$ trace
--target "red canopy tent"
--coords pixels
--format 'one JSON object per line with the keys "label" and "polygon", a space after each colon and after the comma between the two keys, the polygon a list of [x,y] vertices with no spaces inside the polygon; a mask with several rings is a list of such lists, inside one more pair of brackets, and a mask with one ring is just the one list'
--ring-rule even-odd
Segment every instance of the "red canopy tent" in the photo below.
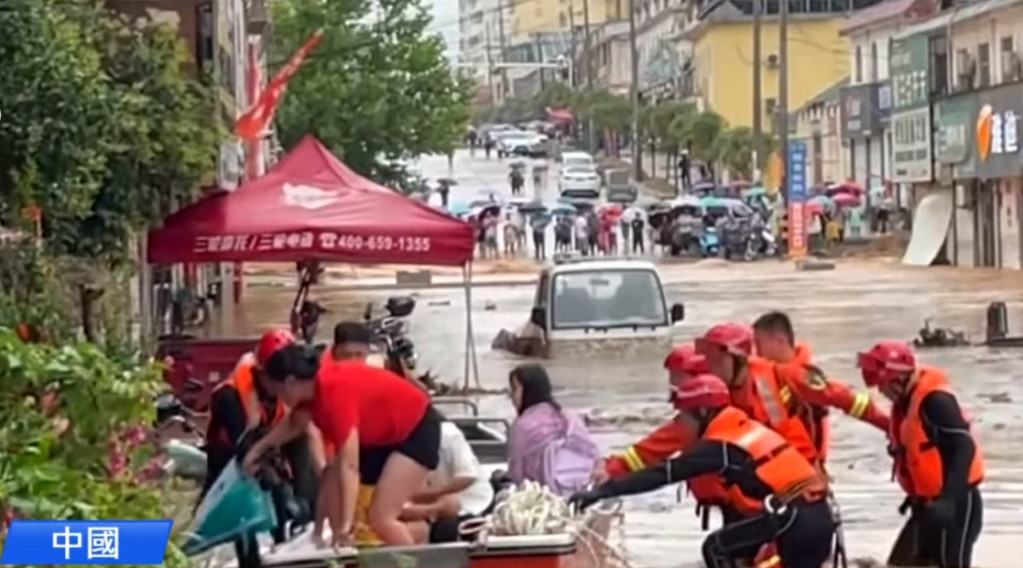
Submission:
{"label": "red canopy tent", "polygon": [[361,177],[342,163],[312,136],[306,138],[266,175],[229,192],[214,194],[167,217],[163,227],[150,231],[148,237],[148,261],[153,264],[168,264],[184,262],[291,262],[309,260],[445,265],[463,265],[472,260],[475,242],[472,227],[465,222]]}

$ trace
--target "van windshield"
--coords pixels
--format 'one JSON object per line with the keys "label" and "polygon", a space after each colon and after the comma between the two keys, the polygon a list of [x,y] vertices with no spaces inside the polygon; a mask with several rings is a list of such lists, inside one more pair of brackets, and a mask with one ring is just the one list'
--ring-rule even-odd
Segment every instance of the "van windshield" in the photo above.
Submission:
{"label": "van windshield", "polygon": [[568,329],[664,326],[668,324],[661,283],[654,270],[597,270],[561,273],[556,275],[553,282],[551,329],[560,330]]}

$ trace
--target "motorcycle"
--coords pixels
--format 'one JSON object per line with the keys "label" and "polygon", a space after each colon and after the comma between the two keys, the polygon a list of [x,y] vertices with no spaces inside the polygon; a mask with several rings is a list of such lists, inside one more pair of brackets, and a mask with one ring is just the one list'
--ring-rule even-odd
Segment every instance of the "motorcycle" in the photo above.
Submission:
{"label": "motorcycle", "polygon": [[384,306],[388,315],[374,320],[373,313],[373,305],[370,301],[367,305],[363,317],[374,337],[373,348],[385,358],[385,367],[397,373],[407,376],[409,372],[414,371],[417,363],[417,355],[414,343],[407,335],[408,329],[408,323],[406,319],[413,311],[415,307],[415,301],[412,297],[401,296],[389,298]]}
{"label": "motorcycle", "polygon": [[166,454],[167,459],[163,464],[163,474],[181,478],[195,483],[201,486],[206,481],[207,459],[203,434],[197,422],[197,414],[171,393],[164,393],[157,398],[157,417],[154,430],[156,443]]}

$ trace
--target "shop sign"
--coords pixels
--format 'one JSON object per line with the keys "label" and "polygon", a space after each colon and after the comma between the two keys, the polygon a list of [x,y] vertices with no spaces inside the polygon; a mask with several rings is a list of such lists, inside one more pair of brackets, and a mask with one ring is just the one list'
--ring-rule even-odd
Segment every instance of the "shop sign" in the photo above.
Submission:
{"label": "shop sign", "polygon": [[906,110],[893,114],[891,118],[892,142],[892,181],[898,183],[926,182],[931,181],[933,174],[931,135],[930,106],[926,106],[912,110]]}
{"label": "shop sign", "polygon": [[979,93],[975,111],[976,171],[977,177],[985,179],[1023,175],[1023,154],[1019,137],[1023,110],[1023,88],[1019,85],[1009,85]]}
{"label": "shop sign", "polygon": [[805,203],[808,196],[806,178],[807,147],[804,141],[793,140],[789,142],[787,171],[789,222],[788,246],[790,255],[794,258],[804,258],[807,253],[807,225],[805,217]]}
{"label": "shop sign", "polygon": [[977,97],[972,93],[944,100],[937,103],[934,110],[935,137],[935,159],[940,164],[953,167],[954,179],[969,179],[975,175],[974,138],[974,127],[978,112]]}
{"label": "shop sign", "polygon": [[879,99],[881,83],[872,83],[847,87],[842,90],[840,111],[842,128],[842,136],[847,139],[858,140],[877,136],[881,133],[883,114]]}
{"label": "shop sign", "polygon": [[905,38],[893,40],[889,53],[889,60],[891,88],[891,101],[893,111],[905,110],[927,104],[928,100],[929,80],[929,62],[928,58],[929,40],[927,34],[919,34]]}

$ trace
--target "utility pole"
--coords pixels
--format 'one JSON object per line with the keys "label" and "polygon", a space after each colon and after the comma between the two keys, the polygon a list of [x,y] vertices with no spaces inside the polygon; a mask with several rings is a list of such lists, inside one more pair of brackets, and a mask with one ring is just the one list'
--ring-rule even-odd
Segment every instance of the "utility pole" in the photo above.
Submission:
{"label": "utility pole", "polygon": [[777,126],[779,130],[780,150],[780,157],[782,165],[783,177],[782,193],[786,207],[790,204],[790,172],[788,172],[789,139],[788,126],[788,67],[789,63],[788,56],[788,0],[781,0],[779,14],[780,18],[779,33],[779,57],[780,61],[779,72],[779,108]]}
{"label": "utility pole", "polygon": [[762,0],[752,0],[753,12],[753,67],[752,71],[753,91],[753,112],[752,116],[753,126],[753,140],[752,157],[754,177],[754,182],[760,181],[762,175],[764,154],[762,117],[763,104],[762,83],[762,43],[761,39],[762,27]]}
{"label": "utility pole", "polygon": [[488,21],[485,25],[485,57],[487,80],[489,92],[490,92],[491,104],[496,105],[497,103],[494,88],[494,64],[491,51],[492,47],[490,31],[490,24]]}
{"label": "utility pole", "polygon": [[569,87],[574,88],[577,83],[576,75],[579,66],[576,63],[577,54],[576,31],[574,20],[574,4],[570,1],[568,9],[568,14],[570,38],[570,54],[571,68],[569,72]]}
{"label": "utility pole", "polygon": [[[588,91],[592,91],[594,84],[595,72],[594,72],[589,11],[589,0],[583,0],[584,36],[584,40],[585,44],[584,49],[586,76],[586,86]],[[590,154],[596,153],[597,147],[595,129],[592,117],[587,120],[587,141]]]}
{"label": "utility pole", "polygon": [[634,179],[638,182],[643,180],[642,155],[640,137],[638,129],[639,125],[640,104],[639,97],[639,62],[634,4],[636,0],[630,0],[628,4],[629,16],[630,59],[631,71],[631,83],[630,94],[632,110],[631,127],[632,134],[631,139]]}
{"label": "utility pole", "polygon": [[[499,37],[500,59],[501,64],[506,63],[505,58],[507,49],[504,23],[505,13],[505,5],[503,0],[498,0],[498,19]],[[510,96],[510,92],[507,68],[502,67],[501,74],[502,100],[506,99]]]}
{"label": "utility pole", "polygon": [[586,86],[592,89],[594,80],[594,71],[592,54],[591,31],[589,12],[589,0],[583,0],[584,38],[584,52],[586,75]]}

